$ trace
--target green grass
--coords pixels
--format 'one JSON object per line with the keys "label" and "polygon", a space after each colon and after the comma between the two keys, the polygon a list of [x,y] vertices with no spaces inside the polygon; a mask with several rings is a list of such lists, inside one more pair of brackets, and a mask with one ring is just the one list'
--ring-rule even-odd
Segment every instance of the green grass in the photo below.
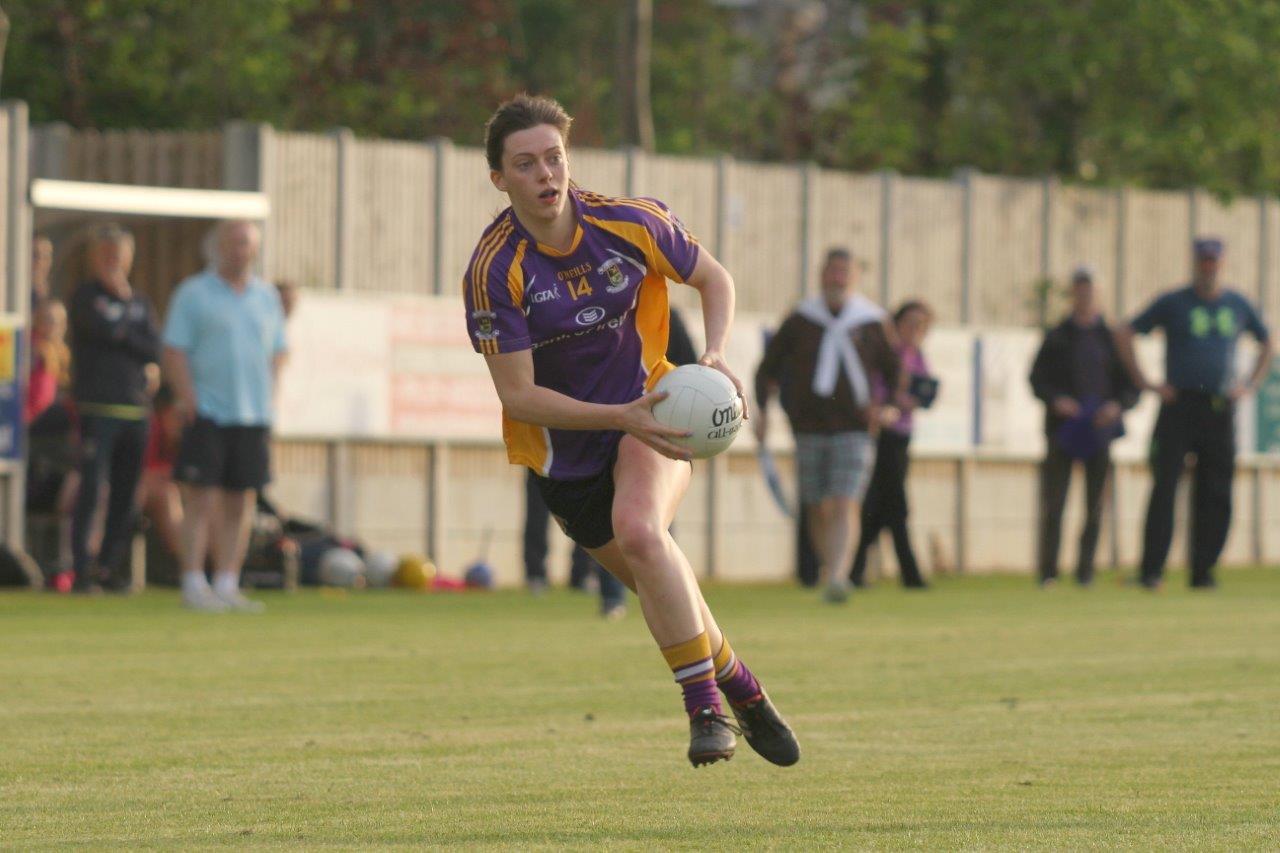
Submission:
{"label": "green grass", "polygon": [[166,591],[127,600],[87,600],[28,594],[0,594],[0,847],[374,846],[714,848],[1166,848],[1239,850],[1280,848],[1280,571],[1225,572],[1222,590],[1192,595],[1177,577],[1164,595],[1142,594],[1105,578],[1087,594],[1067,586],[1042,594],[1021,578],[947,580],[925,595],[881,586],[836,609],[790,587],[711,587],[708,597],[739,652],[763,678],[801,737],[805,757],[792,769],[770,767],[742,744],[735,760],[694,771],[684,759],[687,734],[677,691],[635,608],[623,623],[602,623],[588,599],[564,592],[536,600],[519,593],[429,596],[397,593],[267,595],[265,616],[188,615]]}

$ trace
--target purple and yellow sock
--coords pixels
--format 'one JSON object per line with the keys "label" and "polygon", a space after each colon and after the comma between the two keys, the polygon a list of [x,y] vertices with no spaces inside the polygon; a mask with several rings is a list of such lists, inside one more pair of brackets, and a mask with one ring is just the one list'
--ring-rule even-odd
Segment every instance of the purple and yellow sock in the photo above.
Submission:
{"label": "purple and yellow sock", "polygon": [[699,708],[711,706],[717,714],[722,713],[708,635],[704,632],[689,640],[661,650],[682,689],[686,711],[691,717]]}
{"label": "purple and yellow sock", "polygon": [[762,691],[759,683],[744,662],[739,659],[733,651],[725,636],[720,649],[714,656],[715,680],[719,688],[732,704],[741,706],[760,698]]}

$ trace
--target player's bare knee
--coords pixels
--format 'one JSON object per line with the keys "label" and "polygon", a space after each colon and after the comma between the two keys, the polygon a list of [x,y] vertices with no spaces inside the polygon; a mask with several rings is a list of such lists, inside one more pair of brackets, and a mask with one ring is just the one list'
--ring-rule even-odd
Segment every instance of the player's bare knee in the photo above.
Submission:
{"label": "player's bare knee", "polygon": [[655,520],[633,517],[614,518],[614,531],[617,544],[634,571],[637,566],[648,565],[666,550],[665,532]]}

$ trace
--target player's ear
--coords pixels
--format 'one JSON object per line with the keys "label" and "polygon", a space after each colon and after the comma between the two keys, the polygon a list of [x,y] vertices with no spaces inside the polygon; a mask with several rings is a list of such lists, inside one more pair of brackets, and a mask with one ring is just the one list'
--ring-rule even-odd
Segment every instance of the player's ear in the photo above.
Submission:
{"label": "player's ear", "polygon": [[507,192],[507,188],[505,180],[501,172],[497,170],[490,170],[490,177],[491,181],[498,190],[502,192]]}

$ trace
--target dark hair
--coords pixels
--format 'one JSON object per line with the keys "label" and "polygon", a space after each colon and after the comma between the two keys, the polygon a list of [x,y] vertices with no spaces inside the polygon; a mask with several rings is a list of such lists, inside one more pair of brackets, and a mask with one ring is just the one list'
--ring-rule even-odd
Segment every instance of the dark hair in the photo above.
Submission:
{"label": "dark hair", "polygon": [[852,261],[852,255],[848,249],[841,247],[834,247],[827,250],[824,261],[824,267],[835,260],[839,260]]}
{"label": "dark hair", "polygon": [[559,131],[567,147],[572,119],[560,104],[551,98],[522,93],[500,105],[485,124],[485,152],[489,167],[496,172],[501,170],[505,139],[513,133],[545,124],[553,126]]}
{"label": "dark hair", "polygon": [[933,311],[924,301],[917,299],[911,299],[902,303],[894,313],[893,318],[895,323],[901,323],[906,316],[913,311],[920,311],[930,320],[933,316]]}

